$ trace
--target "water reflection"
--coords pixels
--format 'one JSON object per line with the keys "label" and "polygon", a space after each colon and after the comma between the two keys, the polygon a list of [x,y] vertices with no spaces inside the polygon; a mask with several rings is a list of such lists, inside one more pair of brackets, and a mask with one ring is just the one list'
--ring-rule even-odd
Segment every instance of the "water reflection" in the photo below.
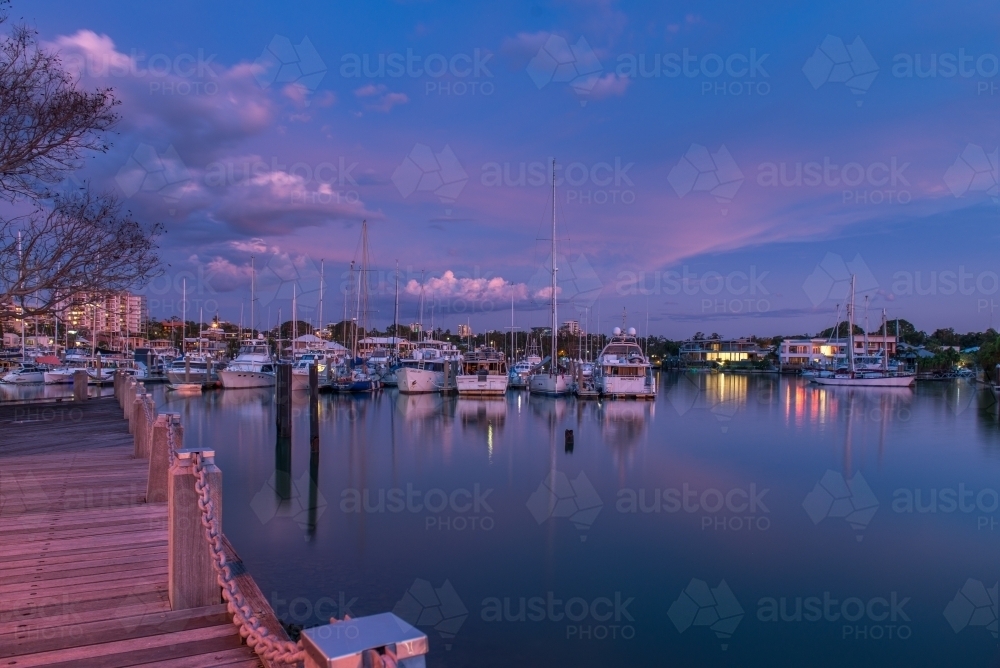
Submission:
{"label": "water reflection", "polygon": [[[970,577],[993,587],[1000,512],[901,513],[893,506],[898,491],[959,489],[995,490],[1000,476],[1000,424],[993,394],[960,383],[920,384],[912,391],[818,387],[796,377],[663,373],[656,402],[578,400],[513,393],[498,401],[429,395],[321,396],[319,448],[310,448],[307,402],[295,401],[291,440],[277,441],[273,397],[269,390],[223,391],[185,397],[155,390],[159,409],[183,413],[186,445],[214,447],[224,475],[225,529],[268,598],[309,600],[296,616],[284,605],[283,619],[306,626],[324,621],[333,611],[315,612],[318,597],[352,601],[351,615],[391,611],[417,581],[452,585],[468,614],[446,651],[432,623],[430,666],[521,665],[528,650],[532,665],[606,666],[611,665],[988,665],[997,648],[988,629],[971,625],[957,635],[942,613]],[[758,616],[758,601],[769,598],[793,600],[827,592],[837,599],[906,596],[912,636],[907,642],[861,643],[845,640],[841,623],[764,623]],[[486,622],[482,601],[509,598],[513,615],[521,598],[548,594],[562,600],[630,597],[634,637],[580,640],[563,622]],[[670,610],[697,579],[714,590],[723,579],[744,613],[724,652],[708,623],[679,632]],[[830,510],[860,473],[870,493],[858,516]],[[714,503],[746,502],[757,493],[767,510],[710,510]],[[477,494],[487,502],[476,511],[464,505]],[[636,499],[634,512],[619,505],[628,495]],[[574,430],[574,448],[566,448],[567,429]],[[672,498],[690,504],[671,510]],[[810,494],[819,505],[803,506]]]}

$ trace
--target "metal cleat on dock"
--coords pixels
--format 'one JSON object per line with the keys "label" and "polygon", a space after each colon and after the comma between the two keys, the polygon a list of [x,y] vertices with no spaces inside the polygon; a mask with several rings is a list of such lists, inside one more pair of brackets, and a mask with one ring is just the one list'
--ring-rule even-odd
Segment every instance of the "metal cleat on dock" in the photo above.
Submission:
{"label": "metal cleat on dock", "polygon": [[370,666],[378,666],[406,668],[424,668],[428,644],[427,636],[392,613],[383,613],[351,619],[302,630],[300,641],[306,655],[305,668],[366,668]]}

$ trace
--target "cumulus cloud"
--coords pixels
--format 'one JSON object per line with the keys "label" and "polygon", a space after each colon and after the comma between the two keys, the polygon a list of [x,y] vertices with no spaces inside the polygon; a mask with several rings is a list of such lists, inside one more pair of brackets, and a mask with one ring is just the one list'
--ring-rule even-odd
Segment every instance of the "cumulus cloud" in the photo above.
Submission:
{"label": "cumulus cloud", "polygon": [[[447,270],[439,277],[432,277],[423,284],[424,296],[431,299],[460,299],[468,301],[509,301],[513,290],[514,299],[520,301],[527,299],[529,291],[525,283],[511,283],[500,277],[485,278],[459,277],[451,270]],[[410,280],[405,287],[405,293],[416,296],[421,295],[422,287],[418,281]]]}
{"label": "cumulus cloud", "polygon": [[371,101],[365,104],[365,109],[384,112],[389,112],[394,106],[408,103],[410,98],[404,93],[399,93],[388,91],[385,85],[368,84],[354,90],[355,97]]}
{"label": "cumulus cloud", "polygon": [[188,161],[197,162],[206,159],[236,141],[261,133],[270,126],[275,115],[274,103],[253,78],[255,66],[243,63],[228,68],[216,62],[214,54],[203,52],[159,54],[123,53],[118,51],[112,39],[89,30],[80,30],[71,35],[62,35],[43,46],[59,53],[67,70],[78,77],[85,86],[113,86],[116,96],[123,102],[122,131],[140,132],[146,140],[173,145]]}

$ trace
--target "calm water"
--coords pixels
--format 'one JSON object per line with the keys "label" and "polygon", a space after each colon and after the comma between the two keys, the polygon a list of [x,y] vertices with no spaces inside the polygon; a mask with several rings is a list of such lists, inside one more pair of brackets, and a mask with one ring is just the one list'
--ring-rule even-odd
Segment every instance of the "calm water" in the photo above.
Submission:
{"label": "calm water", "polygon": [[[356,616],[394,609],[421,627],[431,639],[430,666],[608,665],[771,666],[998,666],[997,583],[1000,572],[1000,429],[996,401],[965,382],[925,383],[910,391],[822,389],[792,377],[663,373],[656,403],[555,400],[514,393],[495,401],[400,395],[391,390],[374,397],[322,396],[319,457],[310,459],[306,403],[298,398],[292,443],[277,444],[273,397],[266,391],[218,391],[190,398],[155,389],[159,410],[182,413],[186,445],[214,447],[224,476],[224,529],[284,621],[309,626],[346,613]],[[567,428],[575,433],[571,451],[564,440]]]}

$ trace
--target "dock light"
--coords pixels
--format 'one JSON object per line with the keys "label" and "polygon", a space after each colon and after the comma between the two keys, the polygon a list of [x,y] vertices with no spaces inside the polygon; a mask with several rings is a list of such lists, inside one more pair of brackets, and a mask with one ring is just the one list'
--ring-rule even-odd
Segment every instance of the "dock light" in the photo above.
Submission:
{"label": "dock light", "polygon": [[360,668],[366,664],[363,654],[370,649],[382,654],[389,650],[394,651],[399,668],[425,668],[425,657],[429,648],[427,636],[391,612],[351,619],[303,630],[300,636],[306,656],[304,668]]}

